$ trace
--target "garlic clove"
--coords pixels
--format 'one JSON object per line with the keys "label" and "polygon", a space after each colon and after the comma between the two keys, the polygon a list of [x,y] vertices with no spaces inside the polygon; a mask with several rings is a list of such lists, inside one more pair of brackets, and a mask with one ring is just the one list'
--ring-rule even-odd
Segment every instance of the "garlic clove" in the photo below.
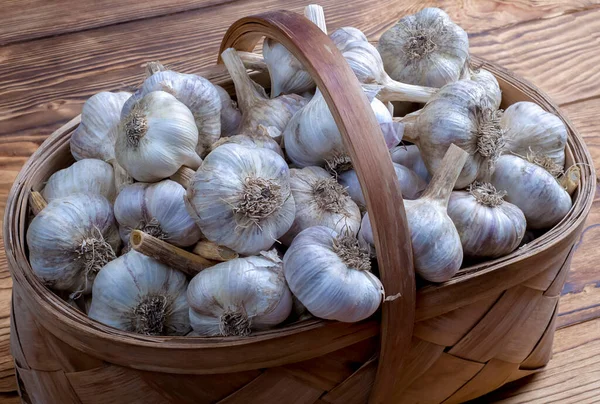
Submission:
{"label": "garlic clove", "polygon": [[131,251],[109,263],[100,270],[93,287],[92,300],[88,315],[92,319],[115,328],[144,335],[186,335],[190,330],[190,323],[188,314],[189,308],[186,299],[186,291],[188,283],[184,274],[174,270],[146,256],[135,251]]}
{"label": "garlic clove", "polygon": [[[427,184],[413,171],[399,164],[394,163],[394,168],[401,188],[402,194],[405,199],[415,199],[419,197],[426,187]],[[355,170],[351,170],[338,174],[338,182],[345,187],[352,200],[358,204],[362,208],[366,208],[366,202]]]}
{"label": "garlic clove", "polygon": [[286,245],[290,244],[296,235],[305,229],[314,226],[324,226],[332,229],[339,233],[344,232],[356,236],[360,226],[361,216],[359,208],[353,201],[344,187],[337,183],[335,179],[325,170],[319,167],[307,167],[302,169],[290,169],[290,184],[296,207],[295,219],[291,227],[285,235],[281,238],[281,242]]}
{"label": "garlic clove", "polygon": [[416,145],[399,145],[390,150],[392,161],[405,167],[413,171],[426,183],[430,182],[431,176],[424,162],[420,152]]}
{"label": "garlic clove", "polygon": [[29,261],[34,272],[46,286],[56,290],[70,292],[74,298],[91,292],[93,283],[97,273],[104,265],[115,258],[120,244],[120,240],[112,211],[112,205],[103,196],[90,194],[75,194],[65,198],[52,200],[32,221],[27,232],[27,243],[29,250]]}
{"label": "garlic clove", "polygon": [[189,315],[194,332],[203,336],[248,336],[252,331],[270,328],[284,321],[292,311],[292,296],[283,276],[282,262],[273,250],[259,255],[236,259],[218,264],[199,273],[191,281],[187,291],[187,298],[190,306]]}
{"label": "garlic clove", "polygon": [[527,221],[527,227],[531,229],[546,229],[555,226],[567,215],[572,206],[572,201],[570,196],[554,177],[543,168],[516,156],[510,155],[502,155],[497,162],[495,171],[491,178],[491,182],[499,191],[506,191],[505,200],[519,207],[523,212]]}
{"label": "garlic clove", "polygon": [[283,263],[286,280],[292,292],[311,314],[321,318],[346,322],[356,322],[369,317],[379,308],[384,294],[383,286],[377,277],[370,272],[371,265],[368,248],[360,244],[356,237],[340,234],[331,229],[320,225],[303,230],[294,240],[284,256]]}
{"label": "garlic clove", "polygon": [[172,95],[190,110],[196,123],[198,135],[198,143],[196,150],[199,155],[204,155],[205,149],[217,140],[221,135],[221,96],[213,84],[204,78],[196,75],[179,73],[170,70],[156,71],[165,68],[154,62],[150,62],[149,66],[156,66],[152,70],[156,72],[148,77],[139,89],[124,105],[121,116],[123,118],[128,115],[137,103],[148,94],[155,91],[163,91]]}
{"label": "garlic clove", "polygon": [[467,33],[452,21],[446,13],[438,8],[425,8],[417,13],[404,17],[395,25],[383,34],[379,41],[378,49],[381,55],[385,69],[394,80],[410,84],[439,88],[449,83],[459,80],[469,56],[469,43]]}
{"label": "garlic clove", "polygon": [[290,188],[290,178],[289,169],[284,159],[274,152],[265,149],[245,147],[237,144],[225,144],[218,147],[208,155],[187,188],[186,205],[205,237],[209,240],[232,249],[241,254],[249,255],[256,254],[271,247],[275,241],[286,233],[292,225],[295,214],[295,204]]}
{"label": "garlic clove", "polygon": [[[260,87],[250,79],[242,62],[234,49],[231,48],[224,51],[221,56],[224,63],[231,76],[235,86],[238,105],[242,114],[242,121],[240,125],[239,133],[244,133],[248,131],[253,132],[261,125],[265,127],[273,127],[279,131],[283,131],[289,121],[295,113],[307,103],[307,100],[295,94],[284,95],[271,99],[267,97],[262,88],[256,88]],[[280,132],[273,132],[278,134],[275,140],[280,141]]]}
{"label": "garlic clove", "polygon": [[113,201],[116,195],[115,178],[113,169],[111,165],[99,159],[83,159],[62,170],[55,172],[48,180],[41,194],[47,202],[79,193],[100,195],[104,197],[109,201]]}
{"label": "garlic clove", "polygon": [[157,181],[168,177],[175,173],[183,164],[195,170],[202,162],[195,149],[198,142],[198,131],[194,117],[188,108],[172,95],[163,91],[155,91],[149,93],[137,102],[129,113],[125,115],[118,127],[115,151],[117,161],[134,178],[138,181],[149,182]]}
{"label": "garlic clove", "polygon": [[221,136],[224,137],[232,136],[238,134],[239,128],[242,118],[241,112],[240,112],[236,102],[232,100],[228,92],[220,86],[214,85],[219,95],[221,103]]}
{"label": "garlic clove", "polygon": [[515,250],[520,244],[526,229],[526,220],[522,211],[516,206],[503,200],[504,193],[496,190],[491,184],[483,183],[475,183],[470,186],[469,191],[455,191],[451,194],[448,206],[448,214],[455,225],[460,237],[464,254],[473,257],[488,257],[493,258],[503,256]]}
{"label": "garlic clove", "polygon": [[531,102],[522,101],[511,105],[503,113],[501,124],[504,130],[505,148],[513,153],[524,157],[531,153],[541,156],[550,158],[560,168],[564,168],[565,158],[565,147],[567,139],[567,130],[565,125],[559,117],[542,109],[539,105]]}
{"label": "garlic clove", "polygon": [[91,158],[98,159],[109,162],[115,158],[114,153],[115,133],[112,129],[118,125],[120,120],[121,109],[131,94],[126,92],[110,93],[112,92],[101,92],[89,98],[84,104],[81,116],[81,123],[75,130],[72,135],[70,141],[70,146],[71,152],[76,160]]}
{"label": "garlic clove", "polygon": [[480,68],[470,72],[470,79],[474,81],[484,88],[487,98],[489,103],[493,109],[499,109],[501,104],[502,96],[501,90],[498,82],[494,75],[485,69]]}
{"label": "garlic clove", "polygon": [[186,191],[180,184],[170,180],[164,180],[155,184],[136,183],[124,188],[115,201],[114,214],[120,226],[120,234],[124,243],[128,244],[131,231],[136,228],[160,239],[181,247],[190,246],[198,242],[201,236],[199,229],[185,207],[184,198]]}

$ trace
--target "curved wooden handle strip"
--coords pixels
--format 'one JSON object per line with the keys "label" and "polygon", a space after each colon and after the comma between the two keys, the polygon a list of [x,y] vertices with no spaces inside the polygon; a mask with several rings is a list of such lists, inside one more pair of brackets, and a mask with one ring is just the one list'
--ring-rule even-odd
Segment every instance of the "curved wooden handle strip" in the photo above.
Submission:
{"label": "curved wooden handle strip", "polygon": [[381,348],[376,381],[370,397],[370,403],[391,403],[394,399],[394,384],[399,378],[403,359],[409,348],[413,328],[415,305],[415,285],[410,238],[400,188],[378,123],[356,77],[332,41],[315,25],[302,16],[288,11],[276,11],[240,19],[229,28],[221,45],[221,52],[230,47],[243,51],[252,51],[261,37],[268,37],[284,45],[304,66],[311,75],[324,96],[341,133],[359,178],[371,217],[378,257],[380,276],[388,295],[402,294],[395,301],[383,302],[381,330]]}

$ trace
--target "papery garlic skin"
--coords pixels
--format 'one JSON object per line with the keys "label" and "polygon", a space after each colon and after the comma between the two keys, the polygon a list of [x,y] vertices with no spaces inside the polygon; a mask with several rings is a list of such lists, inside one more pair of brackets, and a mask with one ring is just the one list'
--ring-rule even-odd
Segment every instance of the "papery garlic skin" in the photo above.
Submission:
{"label": "papery garlic skin", "polygon": [[271,247],[273,243],[289,230],[295,217],[295,204],[291,193],[289,169],[284,159],[276,153],[266,149],[245,147],[237,144],[225,144],[218,147],[208,155],[187,188],[186,205],[206,238],[218,244],[232,249],[241,254],[250,255],[256,254]]}
{"label": "papery garlic skin", "polygon": [[352,200],[345,189],[325,170],[319,167],[307,167],[302,169],[290,169],[290,184],[296,207],[295,219],[291,228],[281,239],[282,243],[288,245],[292,242],[293,238],[304,229],[314,226],[324,226],[332,229],[339,233],[345,232],[352,235],[356,235],[360,226],[361,216],[359,208],[356,203]]}
{"label": "papery garlic skin", "polygon": [[118,128],[118,134],[115,146],[115,152],[118,163],[128,171],[137,181],[148,182],[158,181],[173,175],[183,164],[195,170],[201,163],[201,159],[195,151],[198,140],[198,131],[194,117],[188,108],[169,93],[162,91],[155,91],[149,93],[137,102],[131,110],[121,121]]}
{"label": "papery garlic skin", "polygon": [[236,102],[232,100],[229,94],[225,89],[218,85],[214,85],[218,93],[221,103],[221,136],[224,137],[232,136],[238,134],[239,129],[242,118],[241,112],[240,112]]}
{"label": "papery garlic skin", "polygon": [[88,316],[96,321],[115,328],[144,335],[186,335],[190,330],[190,325],[188,313],[189,309],[186,299],[186,291],[188,283],[184,274],[135,251],[130,251],[104,266],[100,271],[94,283],[91,306],[89,310]]}
{"label": "papery garlic skin", "polygon": [[291,314],[292,304],[292,296],[285,281],[281,261],[277,256],[277,252],[273,250],[259,255],[236,259],[218,264],[199,273],[192,279],[187,291],[187,298],[190,306],[189,315],[192,327],[197,334],[203,336],[246,336],[252,331],[270,328],[284,321]]}
{"label": "papery garlic skin", "polygon": [[502,194],[497,193],[489,184],[475,184],[470,191],[455,191],[451,194],[448,206],[448,214],[455,225],[461,239],[464,254],[473,257],[487,257],[494,258],[506,255],[515,250],[520,244],[526,229],[526,220],[524,214],[517,206],[502,200]]}
{"label": "papery garlic skin", "polygon": [[467,33],[452,21],[445,12],[437,8],[426,8],[413,15],[406,16],[381,36],[378,47],[387,73],[394,79],[405,83],[433,87],[440,87],[460,79],[464,71],[469,54],[469,43]]}
{"label": "papery garlic skin", "polygon": [[115,93],[107,92],[101,92],[89,98],[84,104],[81,115],[81,122],[72,135],[70,141],[70,146],[71,152],[75,159],[78,160],[89,158],[99,159],[110,163],[115,158],[114,147],[116,139],[116,133],[113,129],[119,124],[122,108],[126,101],[130,98],[131,94],[127,92],[119,92]]}
{"label": "papery garlic skin", "polygon": [[[413,171],[399,164],[394,163],[393,165],[402,193],[404,199],[414,199],[418,198],[425,188],[427,184]],[[338,182],[342,185],[347,188],[348,193],[354,202],[355,202],[362,208],[366,207],[366,201],[361,188],[356,171],[354,170],[349,170],[338,174]]]}
{"label": "papery garlic skin", "polygon": [[505,110],[500,123],[505,130],[504,137],[506,144],[506,149],[521,156],[527,156],[531,153],[550,158],[560,167],[564,167],[565,159],[565,148],[567,140],[567,130],[565,125],[559,117],[542,109],[539,105],[531,102],[522,101],[511,105]]}
{"label": "papery garlic skin", "polygon": [[294,240],[283,257],[285,277],[292,292],[311,314],[321,318],[346,322],[357,322],[370,316],[378,309],[384,294],[383,286],[378,278],[370,272],[370,263],[368,250],[360,248],[358,240],[350,236],[341,236],[334,230],[321,226],[315,226],[302,231]]}
{"label": "papery garlic skin", "polygon": [[481,86],[482,86],[485,92],[487,98],[490,105],[493,109],[499,109],[501,104],[502,98],[502,93],[497,80],[494,75],[485,69],[480,68],[470,72],[470,78]]}
{"label": "papery garlic skin", "polygon": [[41,194],[47,202],[79,193],[100,195],[112,202],[116,195],[115,179],[113,167],[109,164],[99,159],[83,159],[62,170],[55,172],[48,180]]}
{"label": "papery garlic skin", "polygon": [[114,215],[119,224],[119,231],[122,239],[125,244],[129,243],[130,234],[133,229],[137,229],[175,245],[184,247],[195,244],[201,238],[201,233],[193,218],[188,214],[184,201],[186,191],[182,185],[170,180],[164,180],[157,183],[150,184],[146,183],[136,183],[123,188],[116,199],[114,207]]}
{"label": "papery garlic skin", "polygon": [[56,290],[71,292],[75,296],[90,293],[97,273],[105,264],[116,257],[120,244],[120,240],[111,205],[105,198],[99,195],[76,194],[65,198],[52,200],[32,221],[27,232],[27,243],[29,250],[29,260],[34,273],[49,287]]}
{"label": "papery garlic skin", "polygon": [[262,133],[244,134],[240,134],[228,137],[225,137],[220,139],[212,145],[211,150],[212,150],[224,144],[231,143],[238,144],[246,147],[257,148],[262,148],[270,150],[278,154],[283,158],[284,156],[283,152],[280,146],[274,138],[268,135],[268,129],[261,126],[265,131]]}
{"label": "papery garlic skin", "polygon": [[172,95],[189,109],[192,114],[197,127],[198,139],[196,150],[199,155],[203,155],[205,150],[221,136],[221,99],[218,91],[212,83],[204,78],[196,75],[179,73],[168,70],[157,72],[148,77],[139,89],[124,105],[121,116],[123,118],[130,114],[135,105],[148,94],[155,91],[163,91]]}
{"label": "papery garlic skin", "polygon": [[[341,134],[321,92],[318,89],[315,95],[306,106],[293,116],[283,133],[285,150],[289,159],[298,167],[334,165],[333,160],[339,157],[347,156]],[[394,147],[399,141],[402,135],[391,124],[393,119],[386,106],[379,100],[371,98],[371,106],[379,123],[385,127],[383,132],[388,147]]]}
{"label": "papery garlic skin", "polygon": [[368,42],[368,38],[364,34],[363,32],[356,28],[352,27],[343,27],[334,31],[330,36],[330,38],[339,50],[343,53],[347,46],[357,41]]}
{"label": "papery garlic skin", "polygon": [[392,161],[405,167],[411,170],[427,183],[431,180],[431,175],[427,169],[417,145],[407,145],[409,146],[399,145],[390,150]]}
{"label": "papery garlic skin", "polygon": [[532,229],[545,229],[553,227],[565,217],[572,207],[572,201],[570,196],[560,185],[552,175],[543,168],[514,155],[502,155],[496,163],[496,169],[490,181],[499,191],[506,191],[505,200],[519,207],[523,212],[527,221],[527,228]]}

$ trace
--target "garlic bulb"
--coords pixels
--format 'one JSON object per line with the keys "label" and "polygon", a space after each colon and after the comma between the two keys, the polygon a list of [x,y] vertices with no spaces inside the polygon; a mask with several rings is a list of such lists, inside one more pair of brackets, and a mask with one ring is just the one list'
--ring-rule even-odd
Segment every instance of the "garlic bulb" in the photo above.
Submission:
{"label": "garlic bulb", "polygon": [[169,180],[164,180],[157,183],[150,184],[146,183],[135,183],[124,188],[119,194],[114,205],[114,215],[119,225],[119,232],[124,243],[128,244],[131,231],[137,229],[177,246],[189,246],[195,244],[201,237],[201,232],[187,211],[184,201],[186,190],[179,183]]}
{"label": "garlic bulb", "polygon": [[228,137],[224,137],[220,139],[211,146],[211,151],[221,145],[229,143],[233,143],[248,147],[264,148],[275,152],[284,158],[283,152],[280,146],[269,134],[269,130],[261,125],[259,125],[257,133],[247,134],[240,134]]}
{"label": "garlic bulb", "polygon": [[220,118],[221,122],[221,136],[224,137],[232,136],[237,134],[242,118],[241,112],[239,110],[236,102],[232,100],[228,92],[220,86],[214,85],[218,93],[221,103],[221,114]]}
{"label": "garlic bulb", "polygon": [[551,159],[560,169],[564,168],[565,160],[565,147],[567,140],[567,128],[561,119],[552,113],[545,111],[535,103],[523,101],[511,105],[505,110],[500,123],[504,131],[505,148],[513,153],[523,156],[533,153],[533,154]]}
{"label": "garlic bulb", "polygon": [[518,247],[525,233],[526,227],[526,220],[522,211],[516,206],[503,200],[505,193],[497,191],[490,183],[476,183],[471,185],[468,191],[455,191],[451,194],[448,206],[448,214],[455,225],[461,240],[464,254],[473,257],[487,257],[494,258],[508,254]]}
{"label": "garlic bulb", "polygon": [[[467,152],[451,144],[438,170],[420,198],[416,200],[403,200],[411,238],[415,271],[424,279],[433,282],[443,282],[452,278],[460,268],[463,258],[463,251],[460,236],[447,211],[448,202],[453,188],[467,157]],[[374,240],[370,220],[368,214],[364,216],[359,234],[359,238],[374,246]]]}
{"label": "garlic bulb", "polygon": [[[401,188],[402,194],[405,199],[414,199],[418,198],[425,188],[427,184],[413,171],[399,164],[394,163],[394,168]],[[366,207],[366,202],[355,170],[349,170],[338,174],[338,180],[340,184],[347,188],[347,191],[351,198],[362,208]]]}
{"label": "garlic bulb", "polygon": [[[285,150],[288,157],[297,167],[318,166],[327,166],[338,172],[340,167],[348,166],[350,162],[344,147],[341,134],[321,92],[318,89],[315,95],[306,106],[293,116],[283,134]],[[392,117],[386,106],[380,101],[374,98],[374,92],[367,91],[366,95],[371,101],[371,106],[383,132],[388,147],[392,147],[398,144],[402,136],[403,125],[392,123]]]}
{"label": "garlic bulb", "polygon": [[221,136],[221,100],[219,92],[212,83],[204,78],[196,75],[179,73],[165,69],[158,62],[150,62],[148,68],[154,73],[146,79],[142,85],[124,105],[121,115],[122,119],[130,114],[138,102],[148,94],[155,91],[163,91],[172,95],[189,109],[192,114],[197,127],[198,139],[196,150],[199,155],[203,155],[206,148],[216,141]]}
{"label": "garlic bulb", "polygon": [[406,83],[432,87],[441,87],[462,78],[469,55],[469,43],[467,33],[461,28],[452,22],[449,16],[439,8],[426,8],[413,15],[407,16],[401,19],[381,36],[378,47],[386,70],[393,79]]}
{"label": "garlic bulb", "polygon": [[239,133],[252,132],[260,125],[267,127],[272,127],[277,130],[273,132],[275,140],[279,141],[281,133],[293,115],[308,102],[305,99],[295,94],[284,95],[271,99],[266,96],[263,89],[250,79],[242,62],[234,49],[231,48],[224,51],[221,56],[223,61],[229,72],[234,83],[239,107],[242,113],[242,120],[240,126]]}
{"label": "garlic bulb", "polygon": [[502,155],[497,162],[495,171],[491,178],[491,183],[500,191],[506,191],[505,200],[519,207],[523,212],[527,221],[528,229],[544,229],[552,227],[560,222],[568,213],[572,205],[571,197],[552,175],[543,168],[513,155]]}
{"label": "garlic bulb", "polygon": [[346,322],[356,322],[371,316],[380,305],[384,295],[383,286],[378,278],[370,272],[371,266],[368,247],[360,244],[356,237],[345,234],[339,234],[334,230],[320,225],[303,230],[294,240],[283,257],[285,277],[292,292],[311,314],[321,318]]}
{"label": "garlic bulb", "polygon": [[[315,85],[314,81],[310,75],[296,57],[291,54],[283,45],[267,37],[263,44],[263,54],[265,63],[268,67],[271,83],[271,97],[273,98],[282,94],[297,93],[302,93],[314,89]],[[323,32],[327,33],[323,9],[320,5],[310,5],[305,8],[305,16],[312,22],[320,28]]]}
{"label": "garlic bulb", "polygon": [[112,205],[101,195],[74,194],[66,198],[52,200],[32,221],[27,232],[27,242],[29,249],[29,258],[32,269],[45,285],[56,290],[71,292],[73,297],[91,292],[93,283],[97,273],[104,265],[115,258],[120,244],[120,240],[112,211]]}
{"label": "garlic bulb", "polygon": [[195,150],[198,140],[198,130],[192,114],[189,109],[172,95],[163,91],[155,91],[149,93],[135,103],[130,112],[124,116],[118,128],[118,134],[115,146],[115,152],[117,160],[137,181],[150,182],[156,181],[172,176],[183,164],[195,170],[200,164],[201,160]]}
{"label": "garlic bulb", "polygon": [[424,161],[418,148],[416,145],[407,145],[409,146],[399,145],[390,150],[392,161],[405,167],[411,170],[427,183],[431,178]]}
{"label": "garlic bulb", "polygon": [[185,335],[190,331],[189,308],[186,299],[186,291],[188,283],[184,274],[135,251],[130,251],[104,266],[100,271],[94,283],[91,305],[88,316],[96,321],[115,328],[144,335]]}
{"label": "garlic bulb", "polygon": [[42,192],[44,199],[49,202],[55,199],[62,198],[79,193],[100,195],[112,202],[116,195],[115,181],[113,168],[110,164],[98,159],[83,159],[62,170],[55,172],[48,180]]}
{"label": "garlic bulb", "polygon": [[130,98],[131,94],[126,92],[110,93],[112,92],[101,92],[89,98],[84,104],[81,116],[81,122],[72,135],[70,141],[71,152],[76,160],[92,158],[110,162],[115,158],[114,146],[116,138],[116,133],[113,129],[119,124],[122,108],[126,101]]}
{"label": "garlic bulb", "polygon": [[494,109],[499,109],[501,104],[502,96],[501,90],[498,82],[494,75],[488,71],[480,68],[470,72],[470,78],[481,86],[482,86],[485,92],[488,101],[490,106]]}
{"label": "garlic bulb", "polygon": [[292,226],[281,240],[284,244],[289,245],[297,234],[308,227],[317,226],[324,226],[332,229],[339,233],[345,232],[352,235],[356,235],[360,227],[361,215],[358,206],[353,202],[348,193],[327,171],[319,167],[307,167],[302,169],[294,169],[290,170],[291,177],[290,184],[296,207],[295,219]]}
{"label": "garlic bulb", "polygon": [[377,96],[384,102],[393,101],[402,101],[425,102],[429,100],[434,93],[438,92],[436,88],[417,86],[393,80],[384,70],[383,62],[379,53],[375,47],[368,42],[359,40],[346,43],[342,54],[357,77],[360,82],[366,84],[376,84],[383,87]]}
{"label": "garlic bulb", "polygon": [[276,240],[287,232],[293,223],[295,212],[295,204],[291,193],[289,168],[283,158],[274,152],[265,149],[245,147],[237,144],[225,144],[218,147],[208,155],[187,188],[186,205],[206,238],[216,243],[230,248],[241,254],[251,255],[270,248]]}
{"label": "garlic bulb", "polygon": [[330,38],[339,50],[343,52],[349,44],[357,41],[368,42],[368,38],[364,34],[363,32],[356,28],[352,27],[343,27],[334,31],[330,36]]}
{"label": "garlic bulb", "polygon": [[190,308],[189,315],[192,327],[199,336],[246,336],[252,331],[270,328],[284,321],[291,314],[292,304],[292,296],[284,278],[282,264],[274,249],[256,256],[236,259],[218,264],[199,273],[192,279],[188,288],[187,295]]}

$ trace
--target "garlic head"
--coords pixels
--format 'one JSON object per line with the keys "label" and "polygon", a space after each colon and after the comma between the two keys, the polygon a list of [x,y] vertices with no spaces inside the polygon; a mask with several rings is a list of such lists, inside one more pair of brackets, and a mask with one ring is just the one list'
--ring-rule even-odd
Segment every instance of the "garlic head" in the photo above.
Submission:
{"label": "garlic head", "polygon": [[411,170],[427,183],[431,180],[431,175],[428,171],[424,161],[418,148],[416,145],[399,145],[390,150],[392,161],[405,167]]}
{"label": "garlic head", "polygon": [[245,133],[221,138],[211,146],[211,151],[224,144],[233,143],[241,145],[246,147],[261,148],[267,149],[275,152],[284,158],[283,152],[280,146],[269,133],[269,129],[259,125],[258,130],[254,133]]}
{"label": "garlic head", "polygon": [[242,117],[236,102],[232,100],[229,94],[225,89],[218,85],[214,85],[218,93],[221,103],[221,114],[220,118],[221,122],[221,136],[226,137],[236,135],[238,132]]}
{"label": "garlic head", "polygon": [[79,193],[100,195],[112,202],[116,195],[115,179],[113,167],[109,164],[99,159],[83,159],[78,161],[66,168],[58,171],[51,175],[42,191],[42,195],[47,202]]}
{"label": "garlic head", "polygon": [[470,72],[470,78],[481,86],[482,86],[484,90],[488,100],[490,106],[494,109],[499,109],[501,104],[502,96],[501,90],[498,82],[494,75],[485,69],[480,68]]}

